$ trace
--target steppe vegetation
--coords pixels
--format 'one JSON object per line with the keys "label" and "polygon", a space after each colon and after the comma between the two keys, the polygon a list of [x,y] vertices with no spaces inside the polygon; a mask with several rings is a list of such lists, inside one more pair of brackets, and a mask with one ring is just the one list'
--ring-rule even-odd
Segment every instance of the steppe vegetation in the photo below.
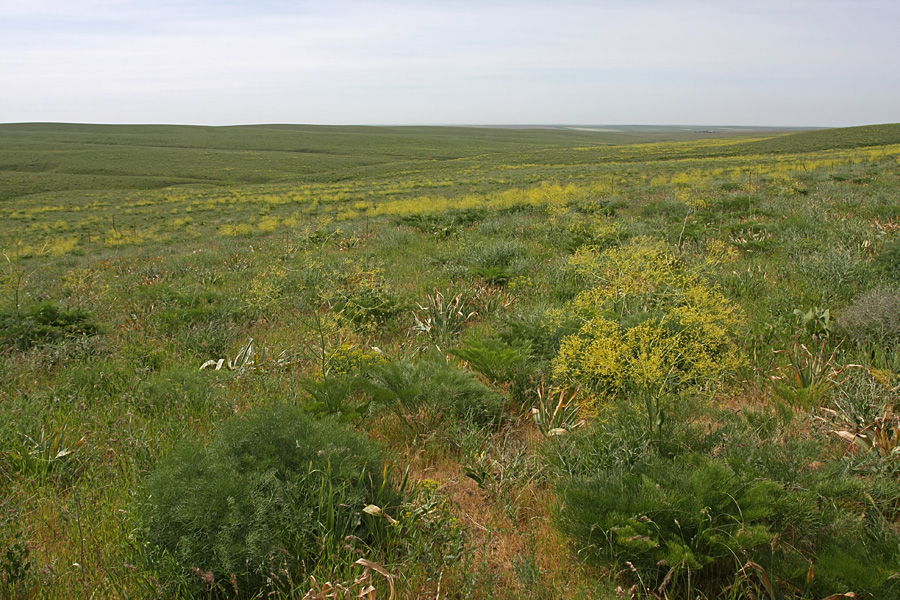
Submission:
{"label": "steppe vegetation", "polygon": [[22,124],[0,128],[0,598],[639,598],[900,599],[900,124],[790,133],[714,134],[415,128],[242,127],[210,128]]}

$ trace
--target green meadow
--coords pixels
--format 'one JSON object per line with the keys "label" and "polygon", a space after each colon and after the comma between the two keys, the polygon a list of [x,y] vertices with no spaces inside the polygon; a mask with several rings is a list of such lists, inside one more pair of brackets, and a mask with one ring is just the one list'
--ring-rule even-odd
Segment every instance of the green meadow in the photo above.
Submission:
{"label": "green meadow", "polygon": [[650,129],[259,126],[217,127],[6,124],[0,135],[0,598],[392,598],[900,599],[900,124],[808,131]]}

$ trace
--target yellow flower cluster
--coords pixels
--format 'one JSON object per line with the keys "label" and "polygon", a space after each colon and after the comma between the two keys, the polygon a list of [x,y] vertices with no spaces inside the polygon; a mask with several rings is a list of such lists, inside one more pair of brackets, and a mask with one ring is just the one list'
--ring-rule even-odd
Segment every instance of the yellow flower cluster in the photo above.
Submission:
{"label": "yellow flower cluster", "polygon": [[626,245],[591,256],[590,250],[584,249],[575,255],[575,270],[593,286],[572,300],[569,309],[583,320],[579,333],[564,338],[554,365],[556,376],[568,383],[590,387],[599,393],[614,396],[631,386],[664,391],[708,383],[740,365],[741,358],[733,338],[741,322],[739,310],[701,277],[702,265],[692,268],[677,258],[665,243],[646,238],[639,238]]}
{"label": "yellow flower cluster", "polygon": [[287,271],[283,266],[275,264],[264,268],[251,279],[243,294],[243,299],[247,307],[257,312],[262,312],[280,299],[287,275]]}
{"label": "yellow flower cluster", "polygon": [[380,351],[374,348],[368,348],[368,349],[356,347],[348,343],[343,343],[328,356],[328,372],[332,375],[344,375],[359,371],[366,368],[387,363],[388,361]]}

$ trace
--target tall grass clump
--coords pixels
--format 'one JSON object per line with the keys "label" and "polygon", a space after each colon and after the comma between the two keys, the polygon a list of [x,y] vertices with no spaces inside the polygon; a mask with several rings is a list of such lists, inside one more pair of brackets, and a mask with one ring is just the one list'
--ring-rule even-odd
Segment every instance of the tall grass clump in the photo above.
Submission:
{"label": "tall grass clump", "polygon": [[504,285],[517,274],[517,261],[528,254],[522,243],[516,241],[502,240],[496,240],[489,242],[474,244],[463,251],[473,273],[494,285]]}
{"label": "tall grass clump", "polygon": [[225,595],[254,596],[268,589],[306,581],[319,567],[327,571],[336,565],[353,563],[348,557],[358,552],[372,557],[385,533],[376,531],[379,522],[364,519],[362,510],[371,503],[387,509],[399,498],[385,479],[384,461],[378,449],[366,438],[327,421],[313,421],[300,410],[283,405],[265,409],[254,409],[224,425],[207,446],[193,440],[181,444],[159,463],[148,479],[141,515],[147,560],[172,589],[197,593],[207,590]]}

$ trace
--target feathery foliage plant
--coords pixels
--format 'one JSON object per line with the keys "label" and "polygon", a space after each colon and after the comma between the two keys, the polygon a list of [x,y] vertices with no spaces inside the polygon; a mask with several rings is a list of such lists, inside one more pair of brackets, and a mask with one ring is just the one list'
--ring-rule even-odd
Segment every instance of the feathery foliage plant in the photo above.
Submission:
{"label": "feathery foliage plant", "polygon": [[142,518],[148,560],[172,585],[199,592],[206,588],[252,597],[286,572],[292,582],[306,581],[322,561],[341,562],[341,557],[355,552],[353,545],[376,553],[378,543],[386,537],[374,529],[385,525],[362,516],[362,510],[371,503],[388,510],[400,498],[385,477],[384,461],[378,449],[366,438],[327,421],[313,421],[297,408],[282,406],[251,411],[225,424],[206,447],[195,441],[184,442],[158,464],[147,482]]}

